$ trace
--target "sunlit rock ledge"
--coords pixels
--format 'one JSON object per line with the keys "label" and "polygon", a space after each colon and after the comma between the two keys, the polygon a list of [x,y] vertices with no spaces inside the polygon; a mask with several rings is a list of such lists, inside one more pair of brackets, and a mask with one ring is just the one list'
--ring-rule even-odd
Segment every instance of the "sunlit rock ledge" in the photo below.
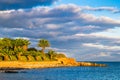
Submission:
{"label": "sunlit rock ledge", "polygon": [[103,64],[99,64],[90,62],[78,62],[73,58],[62,58],[58,59],[58,61],[65,65],[78,66],[91,66],[98,67],[96,66],[101,67],[105,67],[107,65]]}
{"label": "sunlit rock ledge", "polygon": [[61,58],[56,61],[40,61],[36,62],[38,61],[30,62],[16,61],[1,61],[0,64],[0,69],[26,69],[41,68],[47,68],[58,67],[62,67],[77,66],[98,66],[102,67],[107,65],[103,64],[99,64],[88,62],[76,62],[74,58]]}

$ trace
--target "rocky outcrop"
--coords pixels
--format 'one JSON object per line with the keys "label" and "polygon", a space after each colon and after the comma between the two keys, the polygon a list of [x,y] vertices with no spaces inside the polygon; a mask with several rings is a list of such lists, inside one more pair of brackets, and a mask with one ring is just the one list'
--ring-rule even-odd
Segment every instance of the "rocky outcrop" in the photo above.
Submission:
{"label": "rocky outcrop", "polygon": [[99,64],[90,62],[78,62],[78,66],[91,66],[98,67],[96,66],[101,67],[105,67],[107,65],[103,64]]}
{"label": "rocky outcrop", "polygon": [[77,64],[76,60],[73,58],[61,58],[57,59],[58,61],[59,62],[62,64],[67,65],[73,65]]}
{"label": "rocky outcrop", "polygon": [[103,67],[107,65],[103,64],[99,64],[90,62],[78,62],[73,58],[60,58],[58,59],[57,59],[60,63],[65,65],[72,66],[94,66],[97,67],[95,66]]}

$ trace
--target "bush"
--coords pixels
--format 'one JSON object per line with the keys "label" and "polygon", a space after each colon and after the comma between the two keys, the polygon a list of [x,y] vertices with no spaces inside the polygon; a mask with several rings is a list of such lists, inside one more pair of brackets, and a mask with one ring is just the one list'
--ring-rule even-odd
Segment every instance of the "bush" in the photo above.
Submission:
{"label": "bush", "polygon": [[37,49],[35,48],[28,48],[28,51],[37,51]]}
{"label": "bush", "polygon": [[27,56],[31,55],[32,56],[36,56],[41,55],[41,53],[37,51],[26,51],[26,53],[25,51],[23,55]]}
{"label": "bush", "polygon": [[28,61],[35,61],[35,57],[31,55],[28,55],[27,57]]}
{"label": "bush", "polygon": [[40,56],[35,56],[35,60],[38,61],[42,61],[42,57]]}
{"label": "bush", "polygon": [[65,58],[67,57],[63,54],[58,54],[57,53],[56,58]]}
{"label": "bush", "polygon": [[23,61],[27,61],[28,60],[26,56],[21,56],[21,59],[19,60]]}
{"label": "bush", "polygon": [[44,61],[49,61],[50,60],[48,56],[45,55],[47,54],[42,54],[40,55],[43,62]]}
{"label": "bush", "polygon": [[11,55],[10,58],[11,61],[17,61],[17,56],[13,55]]}
{"label": "bush", "polygon": [[0,61],[3,61],[4,59],[4,57],[2,56],[0,56]]}

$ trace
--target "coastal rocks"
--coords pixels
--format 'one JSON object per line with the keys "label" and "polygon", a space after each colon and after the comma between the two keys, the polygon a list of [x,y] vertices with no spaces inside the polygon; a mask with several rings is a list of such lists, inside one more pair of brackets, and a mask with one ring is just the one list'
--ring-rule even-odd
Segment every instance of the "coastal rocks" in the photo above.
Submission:
{"label": "coastal rocks", "polygon": [[0,73],[26,73],[26,70],[28,69],[18,68],[0,68]]}
{"label": "coastal rocks", "polygon": [[60,58],[56,60],[59,60],[57,61],[65,65],[76,65],[77,63],[75,59],[73,58]]}
{"label": "coastal rocks", "polygon": [[20,71],[16,70],[5,70],[4,73],[18,73]]}
{"label": "coastal rocks", "polygon": [[96,66],[101,67],[105,67],[107,65],[103,64],[99,64],[88,62],[78,62],[78,65],[81,66],[91,66],[98,67]]}
{"label": "coastal rocks", "polygon": [[91,66],[98,67],[96,66],[101,67],[105,67],[107,65],[103,64],[99,64],[90,62],[78,62],[73,58],[58,58],[60,59],[56,59],[62,64],[68,66]]}

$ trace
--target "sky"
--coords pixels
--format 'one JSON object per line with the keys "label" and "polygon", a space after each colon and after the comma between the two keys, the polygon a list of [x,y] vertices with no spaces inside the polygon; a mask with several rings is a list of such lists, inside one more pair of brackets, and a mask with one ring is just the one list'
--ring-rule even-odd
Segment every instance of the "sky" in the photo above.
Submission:
{"label": "sky", "polygon": [[120,0],[0,0],[0,36],[1,38],[5,37],[14,38],[23,38],[27,39],[31,41],[31,43],[30,47],[34,47],[38,48],[37,46],[38,40],[43,39],[43,38],[49,40],[51,44],[51,47],[47,49],[52,49],[58,52],[66,54],[68,57],[72,57],[76,59],[78,61],[120,61],[120,4],[119,6]]}

